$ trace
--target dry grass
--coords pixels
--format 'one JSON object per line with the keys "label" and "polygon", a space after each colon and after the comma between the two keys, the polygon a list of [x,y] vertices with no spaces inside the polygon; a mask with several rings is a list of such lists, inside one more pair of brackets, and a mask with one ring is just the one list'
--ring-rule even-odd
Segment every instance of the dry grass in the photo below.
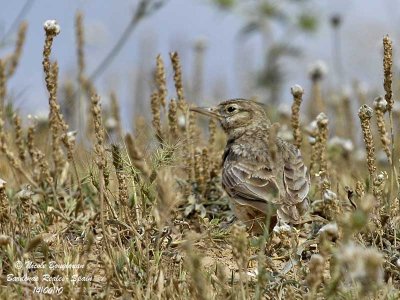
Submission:
{"label": "dry grass", "polygon": [[[104,110],[94,85],[85,74],[82,15],[78,14],[76,21],[77,32],[78,74],[75,84],[81,87],[83,100],[87,98],[92,116],[77,130],[87,133],[85,143],[69,131],[57,96],[58,76],[58,67],[51,57],[51,48],[58,32],[52,23],[46,27],[43,67],[49,96],[49,118],[43,123],[32,122],[26,127],[17,112],[6,113],[7,82],[18,64],[27,25],[22,23],[14,54],[0,63],[0,298],[42,298],[45,293],[58,293],[61,299],[101,298],[168,299],[393,299],[400,298],[400,205],[398,197],[398,145],[392,112],[391,44],[385,36],[384,84],[387,109],[376,105],[377,129],[371,121],[374,112],[368,105],[362,106],[359,112],[361,123],[357,123],[357,113],[348,105],[345,113],[329,119],[319,109],[329,110],[329,99],[324,99],[321,87],[322,71],[316,68],[311,75],[313,82],[312,99],[317,103],[302,120],[318,118],[311,129],[304,128],[300,121],[303,90],[296,85],[292,90],[294,98],[291,122],[294,142],[301,150],[311,170],[312,187],[309,197],[311,204],[307,221],[296,229],[282,224],[269,233],[267,225],[263,236],[254,236],[239,224],[232,224],[233,216],[220,182],[220,159],[225,142],[223,135],[214,122],[202,127],[195,116],[189,113],[180,59],[176,52],[171,53],[176,95],[168,95],[166,71],[161,55],[156,58],[155,89],[148,103],[152,111],[152,132],[146,132],[151,126],[138,125],[134,132],[123,134],[117,94],[111,93],[111,112]],[[332,137],[334,127],[349,118],[360,127],[353,132],[364,136],[365,146],[354,140],[345,142],[343,137]],[[374,139],[381,139],[387,159],[376,159]],[[120,144],[110,144],[108,138],[114,129]],[[311,145],[302,141],[303,131],[311,135]],[[107,114],[117,122],[115,126],[106,126]],[[272,109],[271,119],[278,119]],[[48,140],[51,145],[47,148],[43,142]],[[360,150],[367,156],[359,158]],[[387,131],[385,122],[391,126]]]}

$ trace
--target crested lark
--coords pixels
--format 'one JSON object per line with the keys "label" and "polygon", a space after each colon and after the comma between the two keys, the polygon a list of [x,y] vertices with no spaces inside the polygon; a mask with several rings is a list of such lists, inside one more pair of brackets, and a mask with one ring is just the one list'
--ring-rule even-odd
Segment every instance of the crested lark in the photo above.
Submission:
{"label": "crested lark", "polygon": [[235,215],[255,232],[261,233],[266,216],[277,217],[281,221],[295,224],[301,222],[301,217],[306,211],[308,207],[307,195],[310,187],[310,180],[299,150],[294,146],[276,136],[276,131],[268,118],[262,106],[253,101],[241,99],[226,100],[214,108],[192,108],[193,111],[218,119],[228,138],[227,144],[223,156],[222,185],[232,201]]}

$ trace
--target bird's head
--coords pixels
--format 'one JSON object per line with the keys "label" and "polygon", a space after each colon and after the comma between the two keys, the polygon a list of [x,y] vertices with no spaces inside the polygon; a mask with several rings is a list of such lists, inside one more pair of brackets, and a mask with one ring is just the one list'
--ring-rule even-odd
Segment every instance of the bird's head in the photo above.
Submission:
{"label": "bird's head", "polygon": [[221,126],[228,135],[234,135],[239,132],[255,126],[263,126],[267,127],[271,124],[265,113],[263,106],[255,101],[242,99],[232,99],[220,103],[215,107],[199,107],[191,108],[191,110],[211,117],[216,118],[220,121]]}

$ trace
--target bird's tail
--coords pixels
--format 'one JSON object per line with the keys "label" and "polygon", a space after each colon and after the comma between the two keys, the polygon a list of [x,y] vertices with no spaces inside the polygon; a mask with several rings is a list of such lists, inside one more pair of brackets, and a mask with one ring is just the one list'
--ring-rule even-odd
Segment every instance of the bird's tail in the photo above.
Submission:
{"label": "bird's tail", "polygon": [[307,212],[309,204],[308,198],[306,197],[302,202],[294,204],[295,205],[288,205],[284,204],[280,206],[277,212],[278,216],[280,220],[286,223],[290,223],[295,224],[301,223],[301,217]]}

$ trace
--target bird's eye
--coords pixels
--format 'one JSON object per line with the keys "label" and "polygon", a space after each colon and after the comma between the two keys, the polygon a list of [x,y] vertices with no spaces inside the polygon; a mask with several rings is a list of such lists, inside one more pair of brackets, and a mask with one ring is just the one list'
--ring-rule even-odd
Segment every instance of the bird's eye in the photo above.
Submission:
{"label": "bird's eye", "polygon": [[229,106],[227,109],[228,112],[231,113],[235,111],[236,109],[237,108],[233,106]]}

